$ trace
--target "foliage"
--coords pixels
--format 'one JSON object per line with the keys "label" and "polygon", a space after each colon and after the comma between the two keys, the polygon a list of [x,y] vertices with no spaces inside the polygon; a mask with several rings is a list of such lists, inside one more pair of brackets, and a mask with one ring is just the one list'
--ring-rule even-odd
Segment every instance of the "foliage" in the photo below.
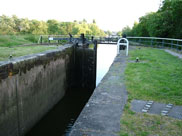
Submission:
{"label": "foliage", "polygon": [[23,36],[25,40],[27,40],[33,43],[37,43],[39,38],[39,36],[37,35],[26,35],[24,36]]}
{"label": "foliage", "polygon": [[66,35],[70,33],[74,35],[79,35],[82,33],[86,34],[87,35],[100,36],[104,36],[105,34],[97,25],[95,20],[94,19],[92,23],[87,23],[87,22],[84,18],[83,21],[77,22],[78,21],[70,22],[60,22],[56,20],[53,19],[51,20],[46,21],[48,22],[35,20],[29,20],[26,18],[18,18],[18,17],[14,15],[11,17],[9,17],[4,15],[1,16],[0,17],[0,33],[1,35],[20,34],[25,34],[44,35],[49,34],[54,35],[58,35],[56,34],[62,35]]}
{"label": "foliage", "polygon": [[118,32],[118,35],[122,36],[122,34],[130,35],[131,28],[128,26],[127,26],[123,28],[121,32]]}
{"label": "foliage", "polygon": [[[182,34],[182,1],[180,0],[163,0],[162,4],[158,11],[156,12],[149,13],[139,19],[139,24],[135,23],[132,29],[128,32],[127,32],[129,36],[143,36],[160,37],[164,37],[181,38]],[[125,29],[122,31],[125,32]]]}

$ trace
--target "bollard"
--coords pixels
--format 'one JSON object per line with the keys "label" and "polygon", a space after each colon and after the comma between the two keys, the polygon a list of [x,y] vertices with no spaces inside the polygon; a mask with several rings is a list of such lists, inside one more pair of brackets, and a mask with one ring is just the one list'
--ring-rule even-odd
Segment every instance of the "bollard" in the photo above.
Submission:
{"label": "bollard", "polygon": [[85,42],[84,34],[82,32],[81,37],[82,44],[86,43]]}

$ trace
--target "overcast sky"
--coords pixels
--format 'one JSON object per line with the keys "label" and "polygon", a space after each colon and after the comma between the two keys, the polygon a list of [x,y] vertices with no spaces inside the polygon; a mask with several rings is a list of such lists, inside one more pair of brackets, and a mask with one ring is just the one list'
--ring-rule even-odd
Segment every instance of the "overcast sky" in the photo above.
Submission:
{"label": "overcast sky", "polygon": [[14,14],[21,18],[24,18],[42,20],[55,19],[61,21],[73,21],[75,20],[80,21],[84,19],[91,23],[94,18],[97,24],[101,29],[105,30],[118,31],[127,25],[132,26],[134,21],[138,21],[138,18],[144,15],[149,12],[156,11],[158,10],[161,0],[2,0],[0,3],[0,15],[4,14],[10,16]]}

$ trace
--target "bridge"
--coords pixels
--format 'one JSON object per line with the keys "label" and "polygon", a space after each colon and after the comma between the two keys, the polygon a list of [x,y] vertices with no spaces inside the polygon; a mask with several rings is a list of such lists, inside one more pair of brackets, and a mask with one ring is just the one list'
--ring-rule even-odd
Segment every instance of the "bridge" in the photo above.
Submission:
{"label": "bridge", "polygon": [[41,35],[38,41],[39,44],[44,44],[46,42],[50,43],[48,44],[55,43],[55,42],[52,41],[56,41],[56,43],[61,43],[59,42],[61,41],[76,42],[94,42],[92,41],[96,40],[98,44],[117,44],[118,40],[123,37],[116,36],[118,37],[111,36],[113,37],[103,37],[95,36],[95,37],[93,36],[81,34],[80,36],[78,35],[72,35],[74,36],[70,35]]}
{"label": "bridge", "polygon": [[[40,36],[38,43],[41,44],[59,44],[59,43],[64,41],[67,42],[78,43],[78,45],[81,45],[86,42],[90,42],[97,41],[97,44],[111,44],[116,45],[119,39],[123,37],[117,36],[110,36],[104,37],[87,35],[81,34],[81,36],[77,35],[73,35],[73,37],[70,33],[69,35],[44,35]],[[151,47],[158,48],[165,48],[174,49],[179,52],[182,52],[182,39],[167,38],[153,37],[127,37],[127,39],[130,43],[130,45],[141,46]]]}
{"label": "bridge", "polygon": [[[77,42],[79,43],[88,41],[92,42],[92,41],[96,40],[98,44],[117,44],[117,41],[123,37],[117,36],[113,36],[103,37],[97,36],[85,35],[84,37],[83,33],[81,36],[77,35],[44,35],[40,36],[38,43],[41,44],[49,43],[48,44],[54,43],[52,44],[58,43],[62,41],[73,42]],[[182,51],[182,39],[167,38],[153,37],[127,37],[127,38],[130,43],[130,45],[138,45],[150,47],[165,48],[165,47],[173,49],[175,49],[178,51]]]}

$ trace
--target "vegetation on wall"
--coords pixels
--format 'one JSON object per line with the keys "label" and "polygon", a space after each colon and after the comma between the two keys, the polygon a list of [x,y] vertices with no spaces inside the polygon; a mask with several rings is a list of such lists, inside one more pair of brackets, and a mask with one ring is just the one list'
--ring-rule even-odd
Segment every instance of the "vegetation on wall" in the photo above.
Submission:
{"label": "vegetation on wall", "polygon": [[181,39],[182,37],[182,1],[180,0],[163,0],[160,7],[157,12],[152,12],[147,14],[139,19],[139,23],[135,22],[133,27],[131,28],[127,26],[128,27],[123,28],[122,33],[124,33],[128,35],[129,36],[141,36],[160,37],[166,37],[177,38]]}

